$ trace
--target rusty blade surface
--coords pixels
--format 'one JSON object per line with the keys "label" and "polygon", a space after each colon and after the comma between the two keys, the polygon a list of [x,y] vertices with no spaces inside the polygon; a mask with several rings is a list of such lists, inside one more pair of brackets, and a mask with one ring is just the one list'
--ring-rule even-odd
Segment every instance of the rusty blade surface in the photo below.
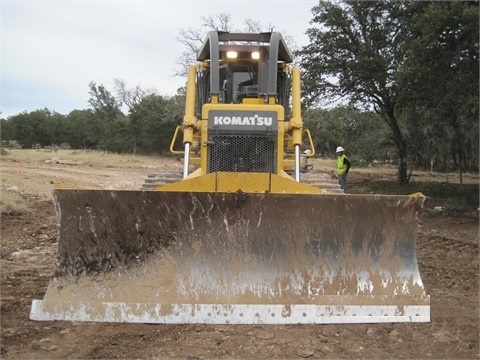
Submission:
{"label": "rusty blade surface", "polygon": [[56,190],[54,196],[59,232],[59,251],[57,268],[42,305],[44,311],[53,311],[61,303],[104,304],[164,304],[168,310],[174,304],[211,304],[220,306],[279,305],[354,306],[367,307],[366,313],[375,312],[375,307],[393,307],[398,314],[398,306],[430,306],[418,270],[415,250],[416,230],[424,199],[409,196],[311,195],[224,193],[203,193],[83,190]]}

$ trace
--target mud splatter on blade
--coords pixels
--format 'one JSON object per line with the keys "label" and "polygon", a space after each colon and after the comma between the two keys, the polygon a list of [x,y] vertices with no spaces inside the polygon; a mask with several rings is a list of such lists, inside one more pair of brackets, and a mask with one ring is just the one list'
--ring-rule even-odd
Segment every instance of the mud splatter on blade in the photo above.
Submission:
{"label": "mud splatter on blade", "polygon": [[248,324],[410,322],[429,322],[430,300],[424,289],[417,264],[415,248],[416,230],[424,199],[410,196],[314,195],[129,191],[84,190],[56,190],[54,194],[59,230],[59,253],[58,264],[43,301],[34,300],[30,317],[35,320],[53,320],[164,323],[227,323]]}

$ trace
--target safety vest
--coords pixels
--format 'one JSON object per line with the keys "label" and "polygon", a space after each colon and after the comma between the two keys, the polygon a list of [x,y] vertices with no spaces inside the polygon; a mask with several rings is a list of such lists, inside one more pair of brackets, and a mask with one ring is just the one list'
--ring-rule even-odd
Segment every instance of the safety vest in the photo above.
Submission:
{"label": "safety vest", "polygon": [[344,159],[347,157],[345,156],[347,155],[343,154],[337,158],[337,173],[340,175],[345,174],[347,169],[346,163],[345,165],[344,163]]}

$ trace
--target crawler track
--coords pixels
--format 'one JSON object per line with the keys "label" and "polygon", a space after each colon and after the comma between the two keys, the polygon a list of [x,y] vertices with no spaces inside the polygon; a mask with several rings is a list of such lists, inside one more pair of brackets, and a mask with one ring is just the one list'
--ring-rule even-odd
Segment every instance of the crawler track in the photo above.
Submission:
{"label": "crawler track", "polygon": [[[333,178],[330,174],[321,172],[310,172],[306,173],[301,173],[300,177],[300,181],[307,184],[318,187],[324,190],[328,193],[337,194],[342,192],[337,179]],[[181,171],[162,171],[149,174],[142,185],[141,190],[155,190],[156,187],[178,181],[182,180],[182,175]]]}

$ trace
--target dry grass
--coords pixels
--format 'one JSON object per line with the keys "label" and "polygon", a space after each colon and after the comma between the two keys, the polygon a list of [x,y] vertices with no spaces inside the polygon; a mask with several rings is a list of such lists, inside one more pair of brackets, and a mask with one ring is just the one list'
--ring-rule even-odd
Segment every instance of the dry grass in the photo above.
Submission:
{"label": "dry grass", "polygon": [[100,151],[88,150],[61,150],[55,151],[40,149],[8,149],[9,157],[20,162],[30,163],[62,162],[67,164],[109,168],[157,168],[167,163],[178,164],[178,160],[174,157],[163,157],[152,155],[142,155],[124,154],[108,153]]}
{"label": "dry grass", "polygon": [[[25,163],[43,163],[51,161],[61,161],[67,164],[109,168],[118,168],[157,169],[172,166],[179,166],[179,158],[172,156],[143,155],[106,153],[101,151],[87,150],[61,150],[56,151],[40,149],[8,149],[9,155],[5,156]],[[351,180],[380,180],[395,181],[397,177],[397,171],[396,166],[388,164],[382,164],[369,167],[359,168],[353,166],[350,175]],[[458,173],[439,173],[424,171],[414,170],[411,182],[438,182],[456,184],[460,184],[460,177]],[[335,159],[314,158],[309,160],[314,166],[312,172],[320,172],[335,173],[336,167],[336,163]],[[479,184],[479,173],[467,173],[462,175],[464,184]]]}
{"label": "dry grass", "polygon": [[15,192],[11,191],[7,191],[2,189],[0,191],[0,215],[18,215],[25,214],[33,212],[28,206],[26,200],[21,196]]}
{"label": "dry grass", "polygon": [[[356,181],[375,180],[396,181],[397,177],[397,170],[396,166],[389,164],[382,164],[368,167],[358,168],[353,166],[350,173],[350,179]],[[444,173],[414,170],[411,179],[411,183],[420,182],[449,183],[450,184],[460,184],[460,174],[455,172]],[[313,171],[322,172],[335,173],[336,169],[336,163],[335,159],[315,159],[309,161],[314,165]],[[479,180],[480,178],[478,173],[463,173],[463,184],[479,184]]]}

